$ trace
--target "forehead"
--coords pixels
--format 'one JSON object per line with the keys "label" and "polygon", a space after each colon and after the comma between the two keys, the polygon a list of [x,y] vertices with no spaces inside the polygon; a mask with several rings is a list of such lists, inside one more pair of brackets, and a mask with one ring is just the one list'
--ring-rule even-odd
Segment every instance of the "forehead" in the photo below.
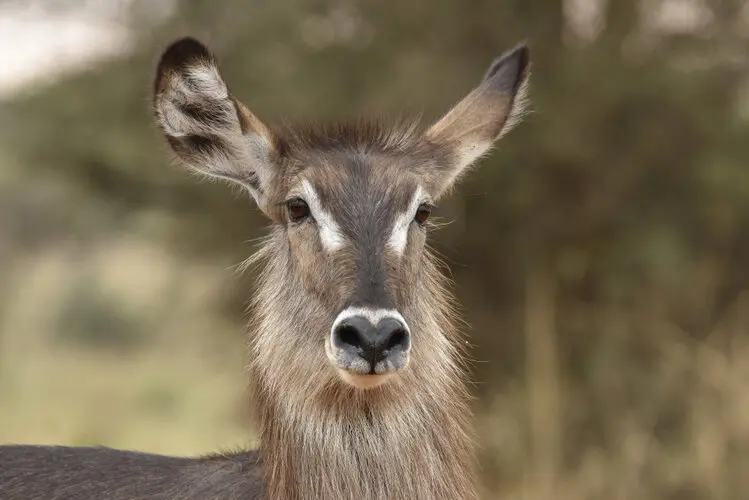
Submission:
{"label": "forehead", "polygon": [[288,189],[290,194],[302,194],[307,189],[311,188],[322,206],[342,217],[381,217],[387,213],[401,211],[407,208],[420,184],[420,179],[411,167],[411,159],[406,155],[396,155],[385,153],[342,151],[335,151],[312,155],[289,179]]}
{"label": "forehead", "polygon": [[[299,195],[305,182],[315,191],[315,195],[326,209],[341,216],[372,216],[406,209],[418,187],[426,196],[428,181],[424,175],[446,160],[446,153],[437,146],[426,142],[414,122],[406,121],[393,125],[380,122],[364,121],[365,122],[324,124],[301,129],[286,129],[280,132],[278,145],[287,160],[282,196]],[[366,209],[368,213],[358,213]]]}

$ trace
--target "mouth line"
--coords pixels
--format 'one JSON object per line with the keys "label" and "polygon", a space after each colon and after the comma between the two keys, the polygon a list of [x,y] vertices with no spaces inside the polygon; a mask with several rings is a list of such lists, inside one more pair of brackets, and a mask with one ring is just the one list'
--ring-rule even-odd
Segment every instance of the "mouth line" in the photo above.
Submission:
{"label": "mouth line", "polygon": [[364,358],[368,360],[370,365],[370,369],[367,375],[377,375],[375,369],[379,361],[376,358],[376,354],[374,348],[365,353],[368,354]]}
{"label": "mouth line", "polygon": [[379,386],[389,379],[398,375],[408,364],[409,357],[407,352],[402,354],[404,359],[394,365],[392,360],[381,360],[373,364],[371,359],[363,357],[350,358],[332,346],[328,339],[325,343],[325,350],[328,360],[342,381],[346,384],[358,389],[368,389]]}
{"label": "mouth line", "polygon": [[359,360],[344,360],[338,359],[333,362],[336,369],[344,371],[356,376],[379,376],[396,373],[401,370],[391,368],[387,363],[380,361],[374,363],[369,360],[363,359]]}

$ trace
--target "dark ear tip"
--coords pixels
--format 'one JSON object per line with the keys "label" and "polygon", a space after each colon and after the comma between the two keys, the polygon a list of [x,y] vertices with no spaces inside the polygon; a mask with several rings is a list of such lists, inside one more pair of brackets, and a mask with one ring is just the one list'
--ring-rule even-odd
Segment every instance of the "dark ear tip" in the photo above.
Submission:
{"label": "dark ear tip", "polygon": [[212,60],[213,56],[204,44],[192,37],[185,37],[175,41],[166,48],[160,59],[158,70],[159,72],[171,70],[178,70],[187,66],[196,61]]}
{"label": "dark ear tip", "polygon": [[197,62],[204,61],[212,61],[213,57],[208,48],[195,38],[187,36],[179,39],[170,44],[165,50],[161,56],[156,71],[156,79],[154,83],[154,89],[155,93],[160,93],[165,76],[170,73],[177,73],[192,65]]}
{"label": "dark ear tip", "polygon": [[484,80],[496,80],[496,84],[504,90],[515,92],[526,77],[530,64],[530,49],[527,42],[522,42],[495,59],[484,76]]}
{"label": "dark ear tip", "polygon": [[519,68],[521,73],[525,73],[530,65],[530,48],[526,42],[523,42],[510,51],[512,53],[516,53],[519,61]]}

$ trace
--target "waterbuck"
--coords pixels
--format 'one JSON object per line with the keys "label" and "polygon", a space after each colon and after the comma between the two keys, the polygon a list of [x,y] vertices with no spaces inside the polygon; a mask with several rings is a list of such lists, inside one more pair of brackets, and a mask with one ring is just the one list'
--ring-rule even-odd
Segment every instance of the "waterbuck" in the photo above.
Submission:
{"label": "waterbuck", "polygon": [[253,304],[250,351],[261,445],[257,451],[192,458],[179,458],[99,448],[0,446],[0,499],[21,499],[180,499],[474,499],[476,493],[463,338],[457,332],[446,282],[426,244],[430,211],[462,174],[520,119],[529,72],[529,50],[521,45],[496,58],[480,84],[443,117],[423,131],[413,124],[390,125],[377,123],[269,129],[228,91],[214,58],[200,42],[187,37],[172,44],[162,56],[157,71],[153,101],[157,122],[178,158],[192,170],[243,185],[273,225],[254,260],[264,265]]}

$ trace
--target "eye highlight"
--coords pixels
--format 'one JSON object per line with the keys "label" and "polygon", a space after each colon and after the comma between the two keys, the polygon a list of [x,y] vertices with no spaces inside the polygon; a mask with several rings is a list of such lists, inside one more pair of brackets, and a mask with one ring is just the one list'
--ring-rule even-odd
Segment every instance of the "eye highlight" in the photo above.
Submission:
{"label": "eye highlight", "polygon": [[418,208],[415,215],[414,220],[417,224],[421,226],[425,224],[431,214],[434,207],[428,203],[422,203]]}
{"label": "eye highlight", "polygon": [[310,210],[308,205],[303,199],[299,198],[294,198],[286,202],[287,213],[288,217],[291,222],[300,222],[306,219],[310,216]]}

